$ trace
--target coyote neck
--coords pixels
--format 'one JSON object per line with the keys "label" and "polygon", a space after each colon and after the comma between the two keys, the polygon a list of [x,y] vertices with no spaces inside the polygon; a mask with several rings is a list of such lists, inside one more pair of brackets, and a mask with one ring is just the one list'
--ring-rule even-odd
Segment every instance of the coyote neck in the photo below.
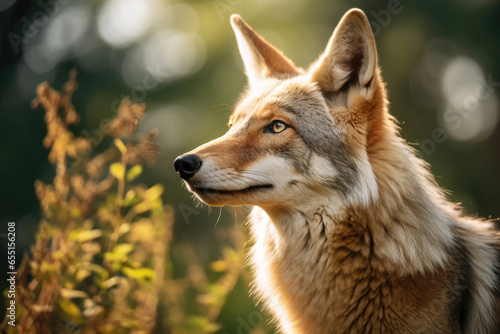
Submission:
{"label": "coyote neck", "polygon": [[[423,165],[421,171],[396,180],[393,175],[378,175],[379,197],[371,207],[357,210],[334,207],[326,205],[316,207],[309,212],[296,210],[284,211],[254,209],[250,225],[255,242],[251,255],[255,273],[257,293],[277,316],[284,333],[311,333],[327,324],[343,329],[337,332],[349,332],[350,328],[362,328],[356,322],[365,321],[382,330],[383,304],[395,289],[421,289],[418,282],[401,281],[401,277],[423,276],[427,283],[436,281],[431,289],[445,289],[446,281],[459,279],[454,277],[435,277],[436,269],[442,269],[449,260],[450,246],[453,239],[452,218],[439,203],[441,199],[439,192],[432,184],[427,184],[426,171]],[[449,310],[435,310],[434,314],[450,319]],[[387,189],[392,189],[392,197],[387,199],[382,195],[390,193]],[[401,295],[411,298],[411,294],[406,292]],[[394,195],[394,189],[402,189]],[[450,274],[442,270],[444,276]],[[385,331],[395,330],[386,327]]]}
{"label": "coyote neck", "polygon": [[[406,289],[399,279],[410,270],[397,260],[386,258],[385,252],[394,251],[406,260],[429,254],[419,254],[416,249],[411,250],[417,254],[407,254],[398,238],[397,232],[386,230],[382,226],[374,227],[365,219],[353,214],[339,215],[322,206],[310,214],[298,212],[269,217],[261,208],[254,209],[252,221],[252,231],[255,241],[251,256],[255,277],[255,285],[257,293],[277,317],[283,333],[312,333],[324,328],[339,328],[338,332],[348,332],[353,328],[360,328],[358,321],[366,321],[374,331],[390,331],[395,328],[384,328],[382,321],[385,303],[390,304],[390,297],[394,289]],[[442,318],[449,318],[447,310],[433,310]],[[385,238],[392,238],[387,245],[376,245]],[[431,241],[418,240],[419,246],[426,245]],[[415,264],[413,270],[418,271],[422,265]],[[427,281],[436,279],[430,274]],[[385,233],[377,238],[376,233]],[[395,216],[393,221],[398,221],[399,217]],[[432,288],[440,286],[441,281]]]}

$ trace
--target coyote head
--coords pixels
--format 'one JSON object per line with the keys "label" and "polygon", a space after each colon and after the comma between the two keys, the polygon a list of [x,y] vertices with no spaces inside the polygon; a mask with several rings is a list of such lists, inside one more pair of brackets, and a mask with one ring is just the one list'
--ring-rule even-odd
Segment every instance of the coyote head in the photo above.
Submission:
{"label": "coyote head", "polygon": [[261,37],[237,15],[231,16],[231,23],[235,33],[248,80],[248,89],[243,99],[239,102],[229,120],[229,130],[222,136],[178,157],[175,161],[175,169],[191,190],[204,202],[210,205],[254,205],[284,209],[326,198],[339,204],[365,206],[377,196],[377,187],[371,163],[370,151],[383,135],[380,130],[387,119],[385,91],[378,68],[375,41],[366,16],[361,10],[353,9],[346,13],[335,30],[324,52],[308,69],[297,68],[291,60]]}

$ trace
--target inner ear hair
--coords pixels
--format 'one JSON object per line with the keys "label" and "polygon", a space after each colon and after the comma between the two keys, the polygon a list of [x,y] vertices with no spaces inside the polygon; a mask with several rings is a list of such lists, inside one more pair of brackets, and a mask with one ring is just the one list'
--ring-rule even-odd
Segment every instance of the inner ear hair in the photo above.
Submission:
{"label": "inner ear hair", "polygon": [[377,64],[377,55],[374,37],[367,18],[365,14],[360,9],[353,9],[346,13],[341,20],[330,39],[325,51],[316,62],[310,68],[313,80],[317,82],[324,93],[339,93],[347,91],[354,85],[358,85],[362,87],[369,87],[373,79]]}

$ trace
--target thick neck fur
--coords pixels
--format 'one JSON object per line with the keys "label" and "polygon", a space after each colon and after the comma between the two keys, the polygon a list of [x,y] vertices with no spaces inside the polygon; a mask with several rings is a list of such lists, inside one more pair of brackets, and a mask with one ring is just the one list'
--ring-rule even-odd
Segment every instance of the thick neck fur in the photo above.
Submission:
{"label": "thick neck fur", "polygon": [[[398,327],[385,327],[384,312],[390,312],[390,307],[401,307],[403,300],[391,302],[387,298],[398,285],[400,277],[410,274],[432,272],[435,268],[442,267],[447,261],[453,236],[449,217],[427,197],[417,179],[420,175],[408,175],[399,181],[390,179],[383,187],[400,187],[397,183],[407,182],[412,192],[399,192],[395,198],[383,198],[384,191],[380,191],[379,201],[368,208],[361,209],[343,208],[315,201],[316,205],[307,210],[264,210],[257,208],[254,212],[252,228],[256,243],[252,253],[258,292],[278,317],[283,333],[328,333],[317,328],[336,328],[335,333],[360,332],[394,332]],[[450,310],[440,310],[437,303],[432,313],[444,320],[451,317]],[[407,324],[397,320],[403,330]],[[419,284],[414,283],[417,292],[420,288]],[[430,273],[428,280],[435,280]],[[416,309],[407,311],[418,314]],[[398,163],[398,168],[405,164]]]}
{"label": "thick neck fur", "polygon": [[[341,206],[326,199],[310,201],[310,205],[299,205],[292,208],[255,208],[251,220],[251,228],[255,243],[251,255],[251,261],[254,267],[256,292],[275,315],[283,333],[402,332],[458,332],[460,311],[449,304],[449,299],[460,304],[459,286],[465,277],[451,269],[452,264],[459,266],[463,258],[454,255],[454,247],[459,227],[471,235],[470,228],[459,222],[460,218],[452,205],[447,202],[429,172],[425,163],[416,157],[412,149],[399,137],[390,117],[385,113],[384,118],[370,122],[382,122],[383,130],[378,132],[368,152],[371,165],[377,181],[378,194],[370,205],[357,207]],[[480,294],[487,294],[494,280],[493,268],[489,268],[485,284],[468,283],[468,287]],[[478,308],[475,321],[489,321],[493,300]],[[482,252],[490,261],[492,249],[474,242],[472,252]],[[488,333],[480,328],[469,332]],[[471,268],[471,275],[474,276],[476,268]],[[485,259],[484,266],[490,266]],[[476,298],[476,304],[482,302]]]}
{"label": "thick neck fur", "polygon": [[[423,275],[425,282],[436,282],[429,286],[418,281],[408,280],[400,280],[402,274],[388,269],[386,260],[375,255],[373,234],[356,216],[347,216],[342,220],[326,207],[321,207],[312,216],[296,213],[283,218],[280,222],[272,222],[260,208],[254,212],[259,225],[254,225],[253,230],[256,241],[251,257],[255,271],[257,292],[276,316],[283,333],[297,333],[400,332],[404,329],[411,333],[419,329],[401,319],[397,319],[401,311],[417,318],[428,317],[430,321],[424,332],[445,332],[454,313],[458,316],[459,312],[441,307],[441,303],[425,303],[426,308],[419,309],[413,301],[422,299],[422,290],[427,289],[437,296],[441,296],[449,281],[458,282],[459,278],[445,273],[446,279],[431,273]],[[446,296],[454,293],[446,291]],[[408,310],[403,309],[408,304]]]}

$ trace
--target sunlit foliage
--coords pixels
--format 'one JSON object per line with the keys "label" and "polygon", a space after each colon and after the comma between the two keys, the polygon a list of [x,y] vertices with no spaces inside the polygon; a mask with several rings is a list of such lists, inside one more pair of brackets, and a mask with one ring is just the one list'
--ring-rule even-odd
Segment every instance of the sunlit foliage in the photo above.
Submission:
{"label": "sunlit foliage", "polygon": [[48,160],[55,165],[55,177],[50,185],[36,180],[35,190],[41,206],[42,216],[35,244],[18,269],[16,327],[2,325],[8,333],[148,333],[154,332],[181,333],[208,333],[218,330],[217,319],[229,293],[238,280],[242,266],[244,237],[242,233],[233,230],[231,238],[238,249],[227,247],[222,250],[223,257],[211,265],[210,272],[217,273],[212,281],[208,279],[205,270],[190,250],[186,249],[188,274],[176,280],[168,251],[172,241],[173,208],[163,203],[161,197],[165,187],[159,184],[149,187],[136,182],[143,169],[143,162],[154,164],[159,147],[154,142],[156,129],[139,139],[136,135],[136,128],[145,111],[145,105],[123,100],[116,116],[108,125],[105,135],[112,136],[112,145],[101,153],[85,159],[76,167],[68,168],[68,161],[78,155],[87,156],[91,147],[87,139],[74,136],[68,127],[79,122],[79,117],[70,101],[77,87],[76,71],[72,71],[62,93],[45,83],[39,84],[33,106],[44,108],[47,133],[42,144],[49,150]]}

